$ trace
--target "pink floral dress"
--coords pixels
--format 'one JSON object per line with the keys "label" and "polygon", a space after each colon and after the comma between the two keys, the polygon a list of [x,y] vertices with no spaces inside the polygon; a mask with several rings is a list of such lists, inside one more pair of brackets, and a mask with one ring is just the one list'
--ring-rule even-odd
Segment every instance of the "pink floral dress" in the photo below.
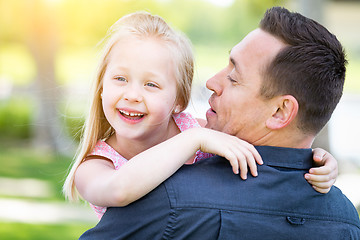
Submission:
{"label": "pink floral dress", "polygon": [[[99,140],[92,151],[88,156],[101,156],[111,160],[116,170],[117,170],[124,164],[128,161],[103,140]],[[201,127],[197,120],[190,114],[182,112],[172,116],[174,120],[181,132],[191,128],[196,128]],[[106,207],[101,207],[90,204],[91,208],[92,207],[99,219],[102,217],[106,210]],[[197,151],[194,159],[194,163],[198,161],[212,156],[212,154],[206,153],[200,152],[202,151]]]}

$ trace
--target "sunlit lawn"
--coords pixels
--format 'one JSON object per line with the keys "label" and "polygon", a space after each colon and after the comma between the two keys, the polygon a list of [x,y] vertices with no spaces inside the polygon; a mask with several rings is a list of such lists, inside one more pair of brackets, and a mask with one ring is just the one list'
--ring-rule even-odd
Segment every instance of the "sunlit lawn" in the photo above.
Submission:
{"label": "sunlit lawn", "polygon": [[[9,178],[27,178],[45,181],[53,190],[50,195],[44,197],[30,199],[42,202],[54,202],[65,201],[61,191],[62,184],[69,165],[71,161],[71,157],[61,156],[51,153],[37,151],[25,145],[21,141],[17,144],[2,141],[0,143],[0,160],[2,166],[0,169],[0,177]],[[37,240],[76,239],[86,230],[94,226],[94,224],[77,222],[76,223],[46,224],[15,223],[11,222],[0,221],[0,239],[12,240],[31,239]],[[7,197],[23,199],[29,199],[28,197],[4,196],[0,197]]]}
{"label": "sunlit lawn", "polygon": [[54,153],[43,151],[38,151],[34,150],[28,146],[18,146],[11,144],[13,146],[9,146],[6,144],[0,144],[0,157],[1,161],[0,176],[8,178],[28,178],[46,181],[54,191],[44,200],[57,200],[64,201],[64,198],[61,192],[62,185],[72,158],[68,157],[52,154]]}
{"label": "sunlit lawn", "polygon": [[78,239],[80,235],[93,225],[79,224],[61,224],[57,225],[49,224],[32,224],[16,223],[12,223],[0,222],[0,238],[6,240],[57,240]]}

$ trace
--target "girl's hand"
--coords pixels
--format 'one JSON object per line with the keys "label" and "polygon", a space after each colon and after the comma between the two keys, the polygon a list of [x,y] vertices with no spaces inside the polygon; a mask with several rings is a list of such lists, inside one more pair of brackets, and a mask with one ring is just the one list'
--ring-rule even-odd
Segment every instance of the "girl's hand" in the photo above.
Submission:
{"label": "girl's hand", "polygon": [[204,152],[212,153],[226,158],[230,163],[232,167],[234,174],[239,174],[239,168],[240,170],[240,176],[243,180],[247,179],[248,167],[251,173],[254,177],[258,176],[256,163],[262,166],[263,162],[262,159],[255,147],[247,142],[242,140],[237,137],[226,134],[218,131],[202,128],[198,128],[194,131],[198,131],[194,135],[199,137],[200,143],[200,150]]}
{"label": "girl's hand", "polygon": [[313,151],[313,157],[315,165],[320,167],[311,168],[308,173],[305,174],[305,178],[313,187],[317,191],[321,193],[328,193],[335,182],[338,174],[338,165],[336,160],[331,154],[324,150],[320,148],[315,148]]}

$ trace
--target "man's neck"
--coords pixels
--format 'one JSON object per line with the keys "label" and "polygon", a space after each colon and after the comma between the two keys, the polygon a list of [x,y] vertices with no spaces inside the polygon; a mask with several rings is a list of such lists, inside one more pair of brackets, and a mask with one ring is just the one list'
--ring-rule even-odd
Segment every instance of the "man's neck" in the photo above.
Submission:
{"label": "man's neck", "polygon": [[277,147],[296,148],[311,148],[312,144],[314,140],[314,136],[301,134],[300,133],[296,134],[292,133],[293,134],[286,134],[286,132],[281,133],[277,132],[271,132],[265,137],[261,139],[257,142],[252,144],[262,146],[273,146]]}

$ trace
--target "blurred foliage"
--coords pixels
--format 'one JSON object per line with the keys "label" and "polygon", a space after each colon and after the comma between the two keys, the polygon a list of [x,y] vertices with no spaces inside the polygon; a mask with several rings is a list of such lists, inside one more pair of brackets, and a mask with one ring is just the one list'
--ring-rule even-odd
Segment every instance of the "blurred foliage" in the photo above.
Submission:
{"label": "blurred foliage", "polygon": [[[14,142],[15,140],[26,141],[30,139],[32,135],[31,133],[33,125],[38,123],[34,123],[33,118],[34,114],[33,114],[36,109],[34,106],[34,100],[28,97],[13,97],[4,101],[0,101],[0,144],[7,145],[6,141],[7,142]],[[62,110],[62,122],[65,126],[64,130],[66,131],[67,135],[71,136],[72,140],[75,140],[75,145],[79,141],[82,127],[85,119],[81,116],[79,116],[82,111],[77,108],[76,105],[71,108],[65,109]],[[76,112],[74,111],[79,110]],[[1,170],[0,173],[1,176]]]}
{"label": "blurred foliage", "polygon": [[[201,41],[217,43],[227,41],[236,41],[255,26],[266,8],[275,5],[282,5],[286,1],[276,0],[236,0],[231,7],[221,7],[211,4],[203,0],[170,0],[166,1],[156,0],[107,0],[103,1],[93,0],[79,0],[75,1],[69,0],[34,0],[30,1],[24,0],[16,0],[10,1],[4,0],[0,0],[0,26],[1,30],[0,37],[4,42],[22,42],[26,44],[26,36],[33,28],[29,21],[36,12],[30,12],[29,8],[39,11],[47,11],[55,20],[52,27],[57,30],[60,45],[92,46],[98,42],[105,34],[107,29],[118,19],[122,16],[128,13],[141,10],[145,10],[163,17],[170,23],[186,33],[195,43]],[[43,19],[43,24],[46,24],[46,19]]]}
{"label": "blurred foliage", "polygon": [[[75,224],[36,224],[14,223],[0,222],[0,236],[5,237],[6,235],[5,239],[18,240],[55,240],[74,239],[78,239],[81,234],[91,227],[93,227],[92,225],[80,224],[81,223]],[[21,229],[21,231],[18,230]]]}
{"label": "blurred foliage", "polygon": [[12,98],[5,101],[0,101],[0,130],[1,134],[0,139],[4,140],[8,140],[10,138],[26,139],[30,138],[31,132],[30,134],[31,129],[30,128],[32,113],[31,104],[28,99],[17,97],[19,98]]}
{"label": "blurred foliage", "polygon": [[[0,76],[10,78],[12,79],[8,79],[17,85],[24,85],[30,82],[35,79],[36,71],[35,65],[33,61],[32,57],[29,52],[25,45],[18,43],[2,43],[0,46]],[[18,68],[21,67],[21,70]],[[1,30],[0,33],[1,36]]]}
{"label": "blurred foliage", "polygon": [[[27,46],[27,35],[35,28],[29,22],[38,11],[48,11],[54,20],[50,22],[57,35],[57,43],[60,47],[59,53],[70,47],[93,48],[105,34],[107,29],[120,17],[128,13],[140,10],[145,10],[164,17],[170,24],[186,33],[194,44],[234,44],[248,32],[256,26],[265,9],[274,5],[283,5],[288,1],[282,0],[235,0],[230,7],[221,7],[211,4],[204,0],[108,0],[103,1],[93,0],[34,0],[30,1],[24,0],[0,0],[0,38],[3,46],[12,43],[18,43]],[[35,12],[29,11],[29,8],[35,9]],[[47,19],[43,19],[43,23],[47,23]]]}

